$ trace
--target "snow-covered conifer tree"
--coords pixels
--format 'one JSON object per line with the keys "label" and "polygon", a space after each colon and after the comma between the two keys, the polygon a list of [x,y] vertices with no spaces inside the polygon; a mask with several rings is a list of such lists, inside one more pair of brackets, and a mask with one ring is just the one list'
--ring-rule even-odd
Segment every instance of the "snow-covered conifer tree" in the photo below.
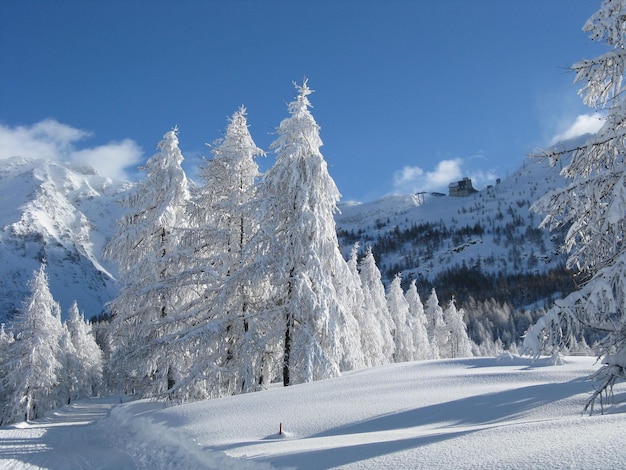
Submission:
{"label": "snow-covered conifer tree", "polygon": [[102,352],[93,335],[89,324],[85,322],[83,314],[81,314],[75,301],[70,308],[66,325],[74,352],[74,365],[71,375],[73,381],[71,389],[71,398],[90,397],[98,394],[101,386],[103,370]]}
{"label": "snow-covered conifer tree", "polygon": [[[212,279],[201,278],[197,290],[204,293],[187,305],[187,316],[192,315],[194,326],[185,330],[182,340],[187,350],[193,351],[192,366],[186,372],[174,395],[184,399],[200,396],[204,393],[208,396],[226,395],[255,390],[259,385],[262,356],[264,351],[254,315],[256,292],[263,287],[255,282],[248,267],[258,250],[250,242],[258,227],[256,197],[256,184],[260,174],[255,158],[265,153],[255,145],[248,128],[245,108],[241,107],[230,119],[225,136],[215,144],[212,150],[213,157],[200,172],[205,184],[198,189],[189,206],[190,226],[182,240],[182,249],[191,255],[186,267],[188,273],[212,272]],[[205,373],[212,370],[210,378]]]}
{"label": "snow-covered conifer tree", "polygon": [[[6,332],[4,322],[0,326],[0,407],[6,401],[5,379],[7,368],[7,362],[9,355],[10,348],[14,341],[14,337],[11,331]],[[1,413],[0,418],[1,420]]]}
{"label": "snow-covered conifer tree", "polygon": [[368,367],[382,364],[388,362],[385,358],[383,352],[383,343],[379,320],[371,315],[372,309],[367,308],[360,274],[358,268],[358,258],[359,244],[357,243],[353,246],[348,263],[350,272],[358,289],[355,290],[354,307],[354,315],[358,322],[360,327],[361,339],[361,347],[363,354],[363,366]]}
{"label": "snow-covered conifer tree", "polygon": [[444,312],[443,317],[448,333],[448,340],[445,346],[445,352],[444,357],[454,358],[459,357],[468,357],[472,356],[472,343],[467,334],[467,327],[463,318],[464,313],[463,309],[457,309],[453,298]]}
{"label": "snow-covered conifer tree", "polygon": [[25,302],[22,310],[15,316],[13,328],[15,339],[8,349],[8,355],[4,359],[4,377],[5,403],[0,423],[5,424],[34,419],[40,416],[42,412],[60,405],[58,392],[61,369],[59,343],[63,330],[60,317],[60,307],[53,298],[48,286],[48,278],[43,264],[38,272],[36,271],[30,285],[31,295]]}
{"label": "snow-covered conifer tree", "polygon": [[363,315],[368,321],[364,323],[365,329],[364,334],[368,339],[368,347],[364,352],[371,366],[383,365],[393,362],[395,347],[393,335],[394,323],[390,314],[386,298],[385,289],[380,272],[376,264],[371,248],[369,246],[359,264],[359,271],[362,283],[364,299],[364,310]]}
{"label": "snow-covered conifer tree", "polygon": [[427,321],[423,304],[419,295],[415,280],[412,280],[408,289],[404,295],[409,306],[409,322],[412,328],[413,342],[415,348],[413,360],[420,360],[429,359],[433,356],[426,328]]}
{"label": "snow-covered conifer tree", "polygon": [[322,144],[319,134],[319,127],[309,110],[310,104],[308,95],[312,92],[305,81],[298,89],[297,99],[289,104],[290,117],[283,120],[278,129],[278,137],[271,146],[276,154],[276,163],[265,175],[262,185],[266,211],[262,229],[269,237],[266,272],[270,275],[272,288],[265,316],[273,319],[273,331],[281,337],[282,352],[280,365],[284,386],[339,375],[342,363],[350,362],[346,356],[355,354],[345,346],[360,347],[358,324],[351,314],[347,294],[355,288],[347,263],[340,254],[333,215],[340,196],[336,186],[328,172],[326,163],[319,149]]}
{"label": "snow-covered conifer tree", "polygon": [[444,321],[442,308],[440,307],[438,298],[434,287],[426,303],[425,313],[427,320],[427,329],[434,360],[444,357],[445,349],[448,339],[448,332]]}
{"label": "snow-covered conifer tree", "polygon": [[389,311],[394,323],[393,338],[394,336],[395,349],[394,358],[395,362],[407,362],[413,359],[415,352],[415,347],[413,343],[413,329],[409,319],[409,305],[405,297],[401,284],[401,275],[397,274],[389,287],[387,294],[387,300]]}
{"label": "snow-covered conifer tree", "polygon": [[367,362],[363,345],[363,340],[362,325],[364,318],[364,299],[361,281],[358,272],[358,263],[355,255],[351,255],[350,259],[346,263],[347,271],[345,276],[350,276],[346,281],[338,284],[337,289],[337,296],[340,300],[345,310],[345,314],[339,317],[338,329],[341,333],[339,337],[340,341],[341,359],[339,364],[341,371],[345,371],[359,369],[367,366]]}
{"label": "snow-covered conifer tree", "polygon": [[571,180],[566,187],[550,192],[533,206],[534,210],[548,215],[541,224],[551,229],[560,226],[570,226],[563,245],[569,253],[567,266],[579,272],[581,288],[555,304],[525,335],[524,350],[536,356],[543,351],[555,353],[570,342],[582,326],[592,329],[604,337],[597,350],[604,364],[597,376],[601,381],[596,393],[589,400],[588,406],[592,406],[597,397],[626,375],[626,247],[624,240],[626,221],[626,131],[626,96],[623,89],[626,60],[626,0],[605,0],[582,28],[593,41],[604,42],[611,50],[595,58],[583,60],[572,67],[576,73],[575,82],[584,84],[580,92],[585,104],[597,110],[606,110],[606,119],[601,129],[578,148],[548,151],[547,155],[554,164],[571,154],[571,161],[566,162],[561,174]]}
{"label": "snow-covered conifer tree", "polygon": [[58,359],[61,366],[57,375],[58,382],[55,391],[58,403],[64,405],[70,403],[79,396],[74,392],[77,385],[75,372],[78,367],[78,358],[66,323],[61,324],[61,333],[58,340]]}
{"label": "snow-covered conifer tree", "polygon": [[166,133],[158,146],[159,152],[149,159],[143,169],[146,173],[145,178],[137,183],[123,203],[130,209],[118,223],[118,230],[105,249],[105,256],[118,263],[120,281],[123,287],[118,297],[109,304],[114,317],[111,324],[113,347],[111,362],[112,373],[120,385],[146,396],[161,394],[172,387],[178,375],[176,366],[180,359],[171,348],[172,343],[160,341],[163,336],[171,333],[172,315],[186,298],[187,293],[178,283],[177,276],[181,270],[178,250],[179,230],[185,226],[184,217],[186,204],[189,196],[187,179],[181,165],[183,157],[179,148],[177,129]]}

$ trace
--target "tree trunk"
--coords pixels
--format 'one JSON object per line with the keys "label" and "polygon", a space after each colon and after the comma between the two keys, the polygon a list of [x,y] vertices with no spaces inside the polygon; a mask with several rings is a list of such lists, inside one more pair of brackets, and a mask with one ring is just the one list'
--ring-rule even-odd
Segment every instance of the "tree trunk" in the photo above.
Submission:
{"label": "tree trunk", "polygon": [[293,281],[295,268],[291,268],[289,275],[289,279],[287,288],[286,311],[285,317],[286,323],[284,345],[283,368],[283,382],[284,386],[290,386],[290,357],[292,345],[292,331],[294,324],[293,312],[290,311],[291,296],[293,289]]}
{"label": "tree trunk", "polygon": [[291,342],[291,331],[293,323],[293,319],[291,313],[287,313],[286,318],[285,340],[284,345],[283,370],[283,382],[284,386],[290,386],[290,364]]}

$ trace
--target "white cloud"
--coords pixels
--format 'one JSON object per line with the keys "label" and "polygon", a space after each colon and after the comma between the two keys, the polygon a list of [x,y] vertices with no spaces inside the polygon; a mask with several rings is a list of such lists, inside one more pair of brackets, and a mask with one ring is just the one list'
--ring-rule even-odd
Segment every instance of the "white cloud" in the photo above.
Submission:
{"label": "white cloud", "polygon": [[462,177],[462,159],[456,159],[440,161],[434,171],[425,171],[419,167],[411,167],[407,166],[394,174],[394,191],[402,194],[411,193],[422,191],[441,191],[445,190],[450,182],[458,180]]}
{"label": "white cloud", "polygon": [[434,191],[447,193],[448,185],[465,177],[471,178],[474,188],[480,188],[492,183],[496,180],[498,176],[495,170],[491,169],[487,170],[477,169],[465,169],[466,163],[478,160],[487,160],[483,154],[479,154],[463,159],[459,158],[448,160],[441,160],[433,171],[425,171],[421,168],[416,166],[412,167],[408,166],[399,171],[394,174],[394,193],[405,194],[414,193],[423,191],[430,192]]}
{"label": "white cloud", "polygon": [[91,133],[60,123],[53,119],[46,119],[29,127],[25,126],[10,127],[0,124],[0,160],[16,156],[62,161],[89,165],[95,168],[99,174],[117,179],[128,179],[127,170],[134,167],[143,160],[142,150],[137,143],[129,139],[125,139],[120,142],[112,142],[92,148],[77,149],[76,144],[85,138],[90,137]]}
{"label": "white cloud", "polygon": [[588,134],[594,134],[601,128],[605,121],[603,117],[598,113],[592,114],[585,114],[577,116],[574,122],[562,132],[552,137],[549,145],[553,145],[559,142]]}
{"label": "white cloud", "polygon": [[127,179],[127,168],[131,165],[136,165],[142,161],[142,151],[136,142],[130,139],[125,139],[120,142],[111,142],[107,144],[93,148],[80,150],[72,153],[72,161],[87,164],[95,168],[99,174],[107,176],[116,179]]}

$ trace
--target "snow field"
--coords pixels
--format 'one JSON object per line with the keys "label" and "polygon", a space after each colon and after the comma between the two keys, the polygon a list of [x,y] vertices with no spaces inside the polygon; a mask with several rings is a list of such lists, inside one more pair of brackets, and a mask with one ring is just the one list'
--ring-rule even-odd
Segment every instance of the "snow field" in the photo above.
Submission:
{"label": "snow field", "polygon": [[[618,437],[626,416],[610,415],[581,416],[581,410],[593,387],[587,378],[594,367],[595,358],[571,357],[564,366],[553,366],[546,362],[512,357],[503,359],[481,358],[404,363],[349,373],[339,378],[185,405],[146,411],[142,402],[124,405],[124,414],[137,413],[206,450],[220,451],[245,461],[302,469],[337,468],[567,468],[618,468],[626,465],[626,449],[616,448],[612,452],[598,445],[611,436]],[[281,421],[285,432],[283,436],[277,435]]]}
{"label": "snow field", "polygon": [[[623,430],[626,425],[626,384],[615,390],[615,404],[605,410],[607,414],[581,415],[582,409],[593,389],[588,377],[598,366],[592,357],[568,357],[564,365],[551,365],[547,359],[535,361],[515,356],[496,358],[475,358],[402,363],[351,372],[337,378],[283,388],[277,385],[271,390],[175,406],[147,400],[131,401],[120,405],[120,397],[84,400],[50,413],[45,420],[0,427],[0,468],[5,469],[199,469],[298,468],[394,469],[445,468],[466,469],[541,468],[613,469],[626,467],[626,448],[623,444]],[[277,434],[282,421],[285,434]]]}

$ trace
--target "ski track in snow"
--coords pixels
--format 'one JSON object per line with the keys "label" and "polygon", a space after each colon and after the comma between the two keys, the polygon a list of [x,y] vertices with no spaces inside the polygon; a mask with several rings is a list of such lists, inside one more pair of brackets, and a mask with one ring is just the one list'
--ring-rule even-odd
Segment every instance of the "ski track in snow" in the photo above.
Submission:
{"label": "ski track in snow", "polygon": [[[626,467],[623,430],[626,425],[626,383],[615,388],[616,404],[606,409],[607,414],[582,415],[582,408],[592,389],[588,376],[597,366],[593,357],[569,357],[564,365],[554,366],[547,361],[508,356],[501,358],[474,358],[403,363],[351,372],[334,379],[177,406],[146,400],[130,401],[120,405],[120,396],[82,401],[52,413],[45,419],[0,428],[0,468],[5,469],[252,469],[275,468],[414,469],[418,468],[491,469],[536,469],[551,468],[614,469]],[[278,423],[284,423],[284,435],[278,435]]]}

